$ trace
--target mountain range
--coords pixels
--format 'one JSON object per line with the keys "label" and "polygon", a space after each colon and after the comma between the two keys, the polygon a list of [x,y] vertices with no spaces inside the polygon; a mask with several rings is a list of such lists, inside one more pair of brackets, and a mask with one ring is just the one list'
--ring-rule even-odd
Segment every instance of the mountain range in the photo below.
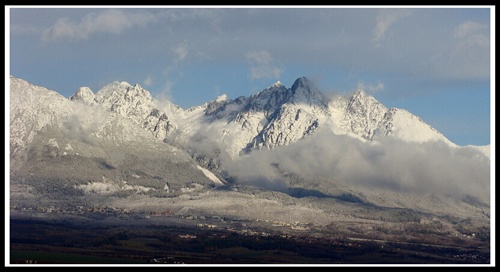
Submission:
{"label": "mountain range", "polygon": [[[156,137],[169,142],[169,136],[175,135],[179,138],[190,138],[199,134],[207,137],[207,130],[214,134],[209,137],[224,146],[225,151],[233,158],[255,149],[272,148],[293,143],[312,134],[321,126],[338,135],[348,135],[366,141],[373,141],[378,138],[388,136],[410,142],[441,141],[452,147],[457,147],[443,135],[416,116],[403,109],[387,108],[362,90],[358,90],[349,97],[339,96],[327,99],[307,78],[303,77],[296,80],[290,89],[278,82],[250,97],[241,96],[233,100],[224,95],[202,105],[185,110],[166,101],[154,101],[150,93],[137,84],[133,86],[125,82],[114,82],[104,87],[95,94],[88,88],[82,87],[69,99],[91,106],[114,112],[133,121],[149,131]],[[178,142],[182,139],[173,139],[172,142]]]}
{"label": "mountain range", "polygon": [[403,109],[386,107],[361,89],[347,95],[324,95],[308,78],[300,77],[288,88],[279,81],[255,94],[231,99],[225,94],[201,105],[185,109],[168,101],[156,99],[139,84],[132,85],[126,82],[112,82],[94,93],[89,87],[81,87],[69,98],[11,75],[10,80],[10,206],[76,206],[108,205],[137,210],[158,210],[166,206],[181,210],[190,209],[201,213],[243,217],[250,220],[260,219],[298,221],[325,226],[338,222],[369,220],[384,222],[401,222],[411,214],[411,219],[438,221],[447,226],[446,231],[457,233],[465,227],[460,222],[472,222],[466,227],[477,230],[489,225],[490,199],[490,160],[489,146],[458,146],[415,115]]}

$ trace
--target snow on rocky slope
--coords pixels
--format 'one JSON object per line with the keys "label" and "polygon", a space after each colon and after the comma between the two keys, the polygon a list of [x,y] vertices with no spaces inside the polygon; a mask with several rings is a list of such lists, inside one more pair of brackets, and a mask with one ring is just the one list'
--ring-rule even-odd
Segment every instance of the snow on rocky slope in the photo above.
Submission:
{"label": "snow on rocky slope", "polygon": [[338,96],[328,100],[305,76],[294,81],[291,88],[287,88],[279,81],[254,95],[232,99],[226,95],[222,95],[202,105],[185,110],[167,101],[160,101],[153,99],[150,93],[137,84],[133,86],[126,82],[114,82],[104,87],[94,95],[90,89],[85,87],[80,88],[70,99],[87,105],[100,107],[130,119],[152,133],[156,137],[167,142],[180,145],[190,149],[203,143],[208,143],[231,158],[236,158],[253,150],[273,148],[294,143],[313,134],[320,128],[329,130],[338,135],[347,135],[364,141],[375,142],[385,137],[390,137],[409,142],[424,142],[441,141],[452,147],[459,147],[438,131],[413,114],[403,109],[388,108],[362,90],[357,91],[350,95]]}
{"label": "snow on rocky slope", "polygon": [[441,141],[452,147],[458,147],[441,133],[416,116],[403,109],[393,108],[387,108],[374,98],[363,91],[359,90],[348,96],[338,96],[329,100],[305,77],[296,80],[291,88],[286,88],[280,81],[256,94],[246,97],[239,97],[233,100],[226,96],[222,96],[201,106],[191,108],[186,110],[174,117],[178,124],[183,124],[174,138],[174,142],[195,138],[198,142],[204,139],[210,139],[211,143],[226,152],[233,159],[257,149],[272,149],[278,146],[290,145],[313,134],[320,128],[329,130],[338,135],[347,135],[365,142],[375,142],[386,137],[394,138],[408,142],[426,142]]}
{"label": "snow on rocky slope", "polygon": [[126,191],[132,188],[139,188],[163,191],[167,187],[172,192],[193,183],[211,186],[220,181],[209,175],[184,151],[161,141],[161,132],[166,133],[169,127],[165,114],[154,108],[150,94],[137,85],[132,87],[126,83],[113,83],[94,96],[89,88],[81,88],[69,99],[53,91],[37,86],[18,78],[11,77],[10,100],[10,158],[11,174],[14,188],[22,181],[35,184],[46,182],[53,184],[67,180],[69,184],[83,188],[92,188],[106,180],[106,188],[121,188]]}
{"label": "snow on rocky slope", "polygon": [[168,133],[176,129],[177,125],[170,120],[166,113],[156,108],[152,97],[150,93],[137,84],[133,86],[126,82],[113,82],[100,89],[98,93],[94,95],[92,91],[87,87],[83,87],[77,90],[74,95],[70,97],[70,100],[77,101],[90,106],[97,106],[133,120],[136,123],[150,131],[156,138],[164,139]]}

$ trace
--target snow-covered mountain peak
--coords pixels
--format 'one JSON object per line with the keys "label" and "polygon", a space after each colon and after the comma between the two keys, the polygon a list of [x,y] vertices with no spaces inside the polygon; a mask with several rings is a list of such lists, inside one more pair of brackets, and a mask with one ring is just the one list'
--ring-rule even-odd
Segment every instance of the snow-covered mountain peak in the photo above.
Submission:
{"label": "snow-covered mountain peak", "polygon": [[94,102],[95,104],[95,95],[89,87],[80,87],[69,99],[73,101],[77,101],[87,105],[92,105]]}
{"label": "snow-covered mountain peak", "polygon": [[290,101],[296,104],[304,104],[313,106],[317,106],[321,108],[327,109],[327,104],[328,104],[327,100],[323,94],[316,87],[312,82],[305,77],[303,77],[296,79],[290,90],[292,96]]}
{"label": "snow-covered mountain peak", "polygon": [[[10,146],[11,156],[20,156],[22,161],[28,158],[26,151],[29,146],[42,129],[46,129],[52,126],[59,126],[73,114],[73,108],[67,103],[68,99],[56,92],[30,83],[22,79],[10,76]],[[57,117],[52,114],[55,112],[59,113]]]}
{"label": "snow-covered mountain peak", "polygon": [[373,97],[361,90],[357,90],[348,99],[347,104],[340,103],[338,102],[334,104],[330,103],[331,106],[342,108],[334,108],[330,110],[336,114],[336,118],[340,120],[339,124],[342,129],[348,133],[352,132],[356,135],[368,140],[371,140],[381,121],[384,117],[388,109],[380,103]]}
{"label": "snow-covered mountain peak", "polygon": [[129,100],[133,100],[142,99],[147,101],[148,102],[152,102],[153,99],[151,93],[143,88],[138,84],[137,84],[132,87],[127,88],[127,90],[125,94],[125,98]]}
{"label": "snow-covered mountain peak", "polygon": [[311,88],[312,84],[306,77],[300,77],[295,80],[291,88],[293,90],[300,88],[304,88],[306,89]]}
{"label": "snow-covered mountain peak", "polygon": [[[112,83],[111,84],[120,86],[125,88],[133,86],[128,82],[126,81],[115,81]],[[137,83],[136,85],[138,85]]]}
{"label": "snow-covered mountain peak", "polygon": [[274,84],[269,87],[249,97],[246,102],[245,110],[248,111],[262,112],[263,111],[273,111],[284,103],[289,99],[288,89],[283,85],[278,85]]}
{"label": "snow-covered mountain peak", "polygon": [[96,94],[100,101],[110,99],[127,94],[130,97],[138,95],[144,96],[150,98],[152,98],[151,94],[143,88],[138,84],[132,85],[125,81],[120,82],[115,81],[101,88]]}
{"label": "snow-covered mountain peak", "polygon": [[442,134],[434,128],[425,122],[419,117],[406,110],[398,108],[389,108],[386,112],[383,118],[380,122],[376,134],[379,136],[390,136],[410,142],[433,142],[440,141],[445,143],[451,147],[457,147],[457,145],[450,141]]}
{"label": "snow-covered mountain peak", "polygon": [[133,107],[146,104],[148,105],[152,104],[153,100],[152,95],[138,84],[132,85],[124,81],[122,82],[115,81],[105,86],[98,91],[95,96],[96,101],[100,104],[105,108],[111,108],[114,106],[126,107],[127,108],[131,106]]}
{"label": "snow-covered mountain peak", "polygon": [[126,82],[121,82],[115,81],[101,88],[96,94],[96,99],[99,103],[103,104],[101,103],[108,101],[113,101],[113,102],[119,99],[119,97],[123,96],[127,89],[128,88],[132,86],[130,84]]}
{"label": "snow-covered mountain peak", "polygon": [[205,115],[207,116],[216,115],[220,112],[222,112],[225,110],[225,106],[232,101],[229,98],[226,94],[223,95],[217,97],[217,98],[206,104]]}
{"label": "snow-covered mountain peak", "polygon": [[352,93],[350,100],[350,104],[360,103],[366,105],[370,103],[379,103],[379,104],[381,103],[372,96],[368,94],[363,90],[361,89],[359,89]]}
{"label": "snow-covered mountain peak", "polygon": [[[166,113],[158,108],[159,102],[154,100],[150,92],[146,90],[139,84],[132,85],[124,81],[121,82],[115,81],[102,88],[94,95],[90,89],[86,87],[80,88],[70,99],[90,106],[94,106],[102,108],[107,111],[113,112],[129,119],[138,124],[143,128],[148,129],[156,138],[164,139],[168,133],[176,129],[177,125],[169,119]],[[175,110],[173,106],[164,106],[169,103],[161,103],[164,107],[170,109],[169,113]]]}
{"label": "snow-covered mountain peak", "polygon": [[362,89],[358,89],[354,91],[352,96],[359,96],[363,97],[370,96]]}
{"label": "snow-covered mountain peak", "polygon": [[99,90],[99,92],[105,92],[109,90],[124,90],[127,88],[131,87],[133,86],[129,83],[125,81],[114,81],[106,85]]}
{"label": "snow-covered mountain peak", "polygon": [[442,141],[451,147],[457,146],[449,140],[435,129],[416,116],[406,110],[397,108],[387,108],[371,95],[367,94],[364,90],[358,89],[347,99],[347,104],[343,104],[341,99],[330,102],[331,112],[335,114],[335,119],[340,119],[340,127],[349,133],[353,132],[360,137],[370,141],[374,140],[378,140],[384,137],[391,137],[408,142],[417,142]]}

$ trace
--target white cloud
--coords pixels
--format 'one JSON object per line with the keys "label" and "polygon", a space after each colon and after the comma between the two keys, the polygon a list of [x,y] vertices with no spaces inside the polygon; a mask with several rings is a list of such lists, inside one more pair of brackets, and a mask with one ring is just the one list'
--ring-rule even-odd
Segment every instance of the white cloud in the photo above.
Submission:
{"label": "white cloud", "polygon": [[481,30],[487,29],[487,26],[479,23],[470,21],[467,21],[461,24],[455,29],[454,34],[456,37],[463,38],[476,33]]}
{"label": "white cloud", "polygon": [[184,60],[188,54],[187,42],[183,42],[183,43],[179,45],[174,49],[174,53],[176,54],[176,62],[180,62]]}
{"label": "white cloud", "polygon": [[278,67],[270,53],[267,51],[263,50],[261,51],[255,51],[247,52],[246,57],[249,62],[250,66],[251,78],[253,79],[270,78],[279,79],[283,70],[282,68]]}
{"label": "white cloud", "polygon": [[[174,46],[172,46],[172,51],[174,55],[173,60],[169,62],[169,63],[163,70],[163,74],[166,76],[170,76],[186,59],[189,53],[189,52],[186,40],[184,42],[178,45]],[[171,81],[170,84],[171,86]]]}
{"label": "white cloud", "polygon": [[272,186],[283,185],[285,181],[275,166],[279,165],[279,170],[290,173],[295,173],[304,177],[319,177],[343,183],[371,188],[380,188],[396,191],[439,194],[453,196],[460,198],[469,195],[484,200],[488,198],[489,194],[490,171],[489,160],[485,157],[478,157],[478,153],[471,150],[451,148],[442,142],[410,143],[388,138],[383,139],[379,144],[366,143],[347,136],[339,136],[327,131],[320,130],[316,134],[289,146],[275,148],[274,150],[261,150],[255,151],[227,166],[229,176],[237,177],[240,182],[244,182],[258,186],[267,182]]}
{"label": "white cloud", "polygon": [[382,41],[387,38],[386,37],[389,29],[398,21],[405,17],[410,15],[412,13],[408,10],[394,9],[382,9],[378,14],[376,18],[376,23],[375,28],[373,32],[373,42],[376,46],[380,46]]}
{"label": "white cloud", "polygon": [[126,29],[136,26],[143,26],[148,24],[157,20],[155,16],[152,14],[144,12],[133,13],[120,10],[115,10],[111,9],[100,12],[92,12],[83,17],[80,22],[76,22],[68,18],[61,18],[51,27],[43,31],[42,36],[42,41],[48,42],[58,40],[68,39],[69,40],[84,40],[97,33],[104,33],[119,34]]}
{"label": "white cloud", "polygon": [[157,97],[158,100],[163,101],[172,101],[172,95],[171,97],[172,92],[173,82],[168,80],[164,82],[164,84],[162,89],[158,92]]}
{"label": "white cloud", "polygon": [[458,43],[455,52],[456,54],[463,53],[471,49],[476,48],[488,48],[490,44],[488,29],[486,25],[475,22],[470,21],[466,21],[458,26],[454,31],[454,37],[458,39]]}
{"label": "white cloud", "polygon": [[490,75],[490,63],[491,59],[490,52],[490,29],[488,25],[468,20],[459,24],[452,30],[448,36],[449,46],[442,49],[440,53],[435,55],[430,61],[428,70],[435,76],[444,78],[447,80],[453,79],[457,80],[480,79],[489,79]]}
{"label": "white cloud", "polygon": [[146,86],[151,86],[153,82],[152,78],[149,74],[148,77],[143,81],[143,85]]}
{"label": "white cloud", "polygon": [[367,84],[361,81],[359,81],[356,89],[358,90],[360,89],[368,93],[374,94],[380,91],[384,90],[385,86],[383,85],[385,84],[380,82],[375,85]]}

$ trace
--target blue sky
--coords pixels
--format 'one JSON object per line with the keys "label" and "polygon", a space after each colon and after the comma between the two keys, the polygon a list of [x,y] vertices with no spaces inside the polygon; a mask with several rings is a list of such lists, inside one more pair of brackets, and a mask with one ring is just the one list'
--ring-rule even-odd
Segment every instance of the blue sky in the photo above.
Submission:
{"label": "blue sky", "polygon": [[489,145],[493,127],[494,80],[491,76],[494,72],[494,6],[391,7],[299,6],[221,6],[196,7],[168,6],[106,6],[59,6],[6,6],[6,73],[58,92],[69,98],[79,87],[86,86],[96,92],[102,87],[114,81],[126,81],[132,84],[138,83],[158,98],[166,98],[184,108],[195,106],[214,99],[221,94],[226,94],[232,99],[253,94],[279,81],[289,88],[298,77],[307,76],[324,92],[350,93],[360,87],[388,107],[403,108],[418,116],[459,145]]}

